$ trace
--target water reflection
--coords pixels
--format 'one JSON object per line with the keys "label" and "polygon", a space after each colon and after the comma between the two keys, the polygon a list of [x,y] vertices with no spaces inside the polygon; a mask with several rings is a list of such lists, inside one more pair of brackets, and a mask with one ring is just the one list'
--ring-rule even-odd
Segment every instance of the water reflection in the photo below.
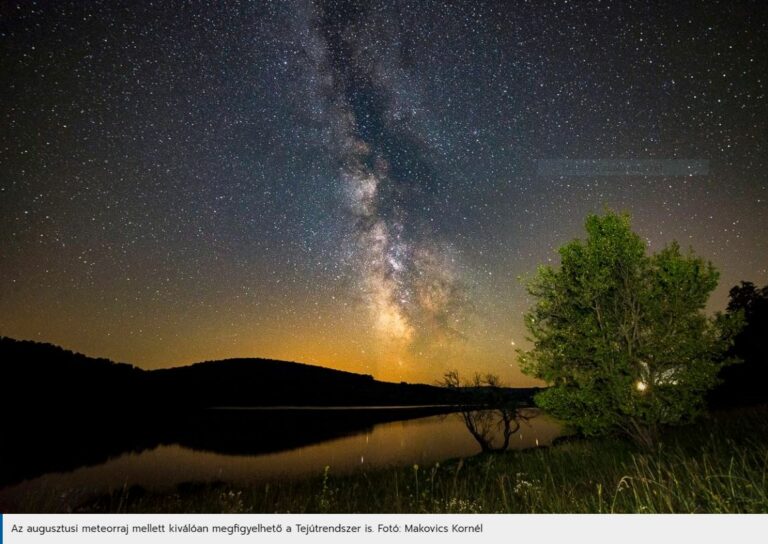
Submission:
{"label": "water reflection", "polygon": [[[148,447],[127,448],[119,453],[75,467],[47,473],[38,467],[38,476],[0,488],[0,506],[6,511],[22,510],[24,497],[46,495],[57,496],[70,494],[87,495],[135,485],[151,488],[171,487],[183,482],[208,482],[219,481],[246,484],[321,474],[326,465],[334,473],[347,473],[367,468],[418,463],[425,466],[450,458],[474,455],[484,449],[481,442],[467,430],[466,414],[472,414],[476,429],[485,423],[497,421],[498,415],[486,412],[441,414],[424,417],[417,412],[347,411],[331,414],[326,411],[303,411],[277,414],[265,411],[234,411],[200,414],[179,427],[165,430],[170,433],[167,440],[144,442]],[[560,432],[559,425],[544,415],[538,417],[516,420],[516,433],[495,435],[498,426],[483,427],[483,436],[498,447],[523,448],[549,444]],[[49,449],[41,458],[55,457],[56,453]]]}
{"label": "water reflection", "polygon": [[80,414],[65,414],[49,413],[44,416],[33,414],[12,420],[5,434],[15,439],[0,450],[0,487],[47,473],[71,470],[84,466],[100,464],[127,452],[139,453],[159,446],[176,444],[192,450],[237,455],[260,455],[293,449],[370,430],[374,425],[391,421],[412,419],[446,412],[456,408],[433,406],[377,409],[362,408],[326,409],[225,409],[153,414],[112,414],[100,417],[98,413]]}
{"label": "water reflection", "polygon": [[472,390],[475,403],[475,407],[464,407],[461,412],[466,428],[475,439],[483,452],[498,452],[508,450],[512,436],[520,430],[521,422],[529,423],[539,412],[522,403],[503,386],[498,376],[493,374],[481,375],[477,372],[469,383],[462,383],[458,370],[451,370],[444,374],[442,382],[446,388],[455,390],[461,388]]}
{"label": "water reflection", "polygon": [[531,408],[508,406],[500,406],[491,409],[468,411],[462,411],[461,414],[466,427],[469,432],[476,441],[484,453],[506,451],[510,446],[511,437],[520,430],[523,424],[529,424],[532,419],[540,415],[539,411]]}

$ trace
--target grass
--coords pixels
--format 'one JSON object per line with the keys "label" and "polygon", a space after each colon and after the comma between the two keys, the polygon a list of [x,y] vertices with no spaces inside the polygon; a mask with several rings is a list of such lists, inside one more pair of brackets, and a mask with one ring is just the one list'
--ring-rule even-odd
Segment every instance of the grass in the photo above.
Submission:
{"label": "grass", "polygon": [[642,452],[620,438],[569,439],[547,448],[482,455],[427,467],[416,466],[385,469],[337,477],[330,466],[315,478],[296,482],[288,481],[246,488],[222,484],[186,484],[164,494],[131,488],[93,499],[76,507],[76,511],[99,512],[149,512],[408,513],[639,513],[768,513],[768,406],[716,414],[691,427],[670,429],[654,452]]}

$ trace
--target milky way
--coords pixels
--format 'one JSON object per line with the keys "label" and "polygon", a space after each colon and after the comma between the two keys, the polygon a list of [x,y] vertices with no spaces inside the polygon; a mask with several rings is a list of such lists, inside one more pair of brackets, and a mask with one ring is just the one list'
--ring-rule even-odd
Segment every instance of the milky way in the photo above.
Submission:
{"label": "milky way", "polygon": [[[459,326],[468,306],[466,294],[448,241],[437,238],[429,227],[429,210],[434,201],[430,185],[437,175],[428,161],[429,142],[408,121],[420,104],[417,91],[408,87],[410,78],[401,65],[398,37],[389,32],[390,20],[372,22],[366,13],[357,18],[334,20],[332,12],[308,11],[304,27],[307,56],[311,60],[309,80],[313,86],[319,110],[327,113],[322,121],[330,127],[328,146],[340,164],[340,183],[349,216],[352,236],[347,258],[359,275],[360,288],[379,335],[404,347],[418,346],[423,350],[434,344],[442,345],[461,336]],[[420,150],[418,155],[406,149]]]}
{"label": "milky way", "polygon": [[[768,284],[768,102],[766,95],[768,8],[757,2],[654,3],[607,1],[554,3],[302,0],[219,3],[216,7],[163,1],[126,3],[6,1],[0,10],[0,334],[55,343],[88,354],[157,367],[225,357],[259,356],[315,363],[398,381],[435,381],[447,369],[498,373],[507,383],[531,384],[518,370],[515,349],[526,346],[522,315],[531,303],[520,281],[540,264],[556,263],[556,248],[582,234],[585,215],[609,207],[631,213],[634,227],[653,252],[674,239],[712,261],[722,274],[708,310],[723,309],[729,288],[742,280]],[[585,160],[707,165],[706,172],[592,175],[549,168]]]}

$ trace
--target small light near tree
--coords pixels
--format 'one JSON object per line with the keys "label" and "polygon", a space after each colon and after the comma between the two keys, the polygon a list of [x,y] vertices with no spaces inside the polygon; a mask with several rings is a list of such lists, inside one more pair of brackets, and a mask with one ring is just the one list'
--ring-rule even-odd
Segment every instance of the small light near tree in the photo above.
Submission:
{"label": "small light near tree", "polygon": [[639,392],[643,392],[646,391],[647,387],[647,385],[646,383],[642,381],[638,381],[635,386],[636,388]]}

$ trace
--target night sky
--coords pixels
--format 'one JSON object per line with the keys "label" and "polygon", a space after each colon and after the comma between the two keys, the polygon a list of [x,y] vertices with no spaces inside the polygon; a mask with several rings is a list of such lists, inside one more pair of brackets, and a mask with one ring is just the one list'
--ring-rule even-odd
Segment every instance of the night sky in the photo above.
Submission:
{"label": "night sky", "polygon": [[[768,61],[768,10],[759,3],[563,2],[353,2],[223,2],[207,8],[198,2],[24,2],[0,6],[0,335],[55,343],[76,351],[153,368],[235,356],[279,358],[372,374],[380,379],[434,382],[447,369],[498,373],[507,384],[531,384],[517,369],[515,349],[526,345],[522,314],[531,303],[518,277],[532,274],[538,264],[556,263],[556,248],[582,233],[585,214],[609,208],[632,213],[634,227],[655,251],[674,239],[714,262],[723,275],[709,310],[723,309],[729,288],[743,279],[768,284]],[[614,159],[706,161],[709,173],[692,175],[560,175],[538,169],[548,159]]]}

